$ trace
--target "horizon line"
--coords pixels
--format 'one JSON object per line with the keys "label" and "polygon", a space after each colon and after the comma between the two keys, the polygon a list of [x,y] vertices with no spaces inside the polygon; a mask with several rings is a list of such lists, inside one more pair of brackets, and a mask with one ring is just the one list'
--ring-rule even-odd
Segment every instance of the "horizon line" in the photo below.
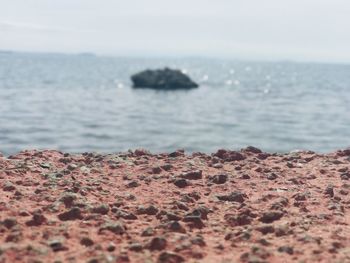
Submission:
{"label": "horizon line", "polygon": [[328,60],[303,59],[281,58],[273,58],[269,59],[265,58],[259,58],[259,55],[255,58],[247,56],[221,55],[185,54],[171,54],[139,52],[128,52],[128,54],[121,54],[110,52],[78,51],[40,51],[5,49],[0,49],[0,54],[26,54],[49,55],[68,55],[99,57],[122,58],[149,59],[187,59],[191,58],[196,59],[205,59],[216,60],[257,62],[279,63],[289,63],[312,64],[317,64],[340,65],[350,65],[350,61]]}

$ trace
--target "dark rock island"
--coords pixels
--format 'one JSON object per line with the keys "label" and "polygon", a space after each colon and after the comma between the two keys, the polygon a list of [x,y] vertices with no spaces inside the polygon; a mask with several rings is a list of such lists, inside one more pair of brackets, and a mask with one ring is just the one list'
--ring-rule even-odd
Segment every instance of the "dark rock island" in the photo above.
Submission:
{"label": "dark rock island", "polygon": [[182,89],[186,89],[197,88],[198,84],[193,81],[186,75],[179,70],[175,70],[167,68],[163,69],[153,70],[145,70],[130,77],[133,83],[133,88],[150,88],[163,90]]}

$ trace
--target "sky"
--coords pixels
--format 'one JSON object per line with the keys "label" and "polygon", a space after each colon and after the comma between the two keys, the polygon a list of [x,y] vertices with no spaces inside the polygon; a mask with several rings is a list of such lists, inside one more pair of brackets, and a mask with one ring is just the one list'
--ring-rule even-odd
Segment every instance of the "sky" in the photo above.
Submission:
{"label": "sky", "polygon": [[7,50],[45,52],[61,52],[68,53],[91,52],[104,55],[143,56],[197,56],[252,59],[337,62],[350,62],[350,0],[344,0],[143,0],[0,0],[0,50]]}

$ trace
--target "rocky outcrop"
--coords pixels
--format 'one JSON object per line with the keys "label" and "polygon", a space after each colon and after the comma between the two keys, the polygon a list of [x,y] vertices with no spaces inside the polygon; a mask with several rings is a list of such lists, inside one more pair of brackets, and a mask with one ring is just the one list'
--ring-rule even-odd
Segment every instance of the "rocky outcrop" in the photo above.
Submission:
{"label": "rocky outcrop", "polygon": [[150,88],[163,90],[184,89],[188,89],[197,88],[198,84],[194,82],[186,75],[179,70],[175,70],[167,68],[163,69],[153,70],[145,70],[130,77],[133,83],[133,88]]}
{"label": "rocky outcrop", "polygon": [[195,153],[188,155],[182,149],[172,153],[153,154],[143,149],[123,153],[105,154],[91,153],[71,154],[54,151],[25,151],[9,157],[0,157],[0,262],[54,262],[105,262],[152,262],[156,263],[199,262],[235,262],[239,263],[256,262],[350,262],[350,151],[345,150],[327,154],[319,154],[309,151],[284,154],[268,154],[252,146],[238,151],[222,149],[213,154]]}

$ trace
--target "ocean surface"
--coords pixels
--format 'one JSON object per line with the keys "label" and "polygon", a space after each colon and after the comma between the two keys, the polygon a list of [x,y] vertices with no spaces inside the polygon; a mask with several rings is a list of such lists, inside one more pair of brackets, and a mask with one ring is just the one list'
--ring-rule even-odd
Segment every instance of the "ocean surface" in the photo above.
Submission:
{"label": "ocean surface", "polygon": [[[212,152],[220,148],[238,149],[250,145],[272,152],[286,152],[298,149],[307,149],[322,152],[327,152],[350,146],[350,65],[341,65],[283,62],[261,62],[192,58],[174,59],[148,59],[101,57],[87,54],[75,55],[14,53],[0,53],[0,152],[7,155],[13,154],[24,149],[57,149],[69,152],[95,151],[100,152],[116,152],[145,147],[153,152],[167,152],[182,148],[190,152],[197,151]],[[159,91],[148,89],[132,89],[129,75],[147,68],[165,67],[180,68],[200,84],[200,88],[191,90]]]}

